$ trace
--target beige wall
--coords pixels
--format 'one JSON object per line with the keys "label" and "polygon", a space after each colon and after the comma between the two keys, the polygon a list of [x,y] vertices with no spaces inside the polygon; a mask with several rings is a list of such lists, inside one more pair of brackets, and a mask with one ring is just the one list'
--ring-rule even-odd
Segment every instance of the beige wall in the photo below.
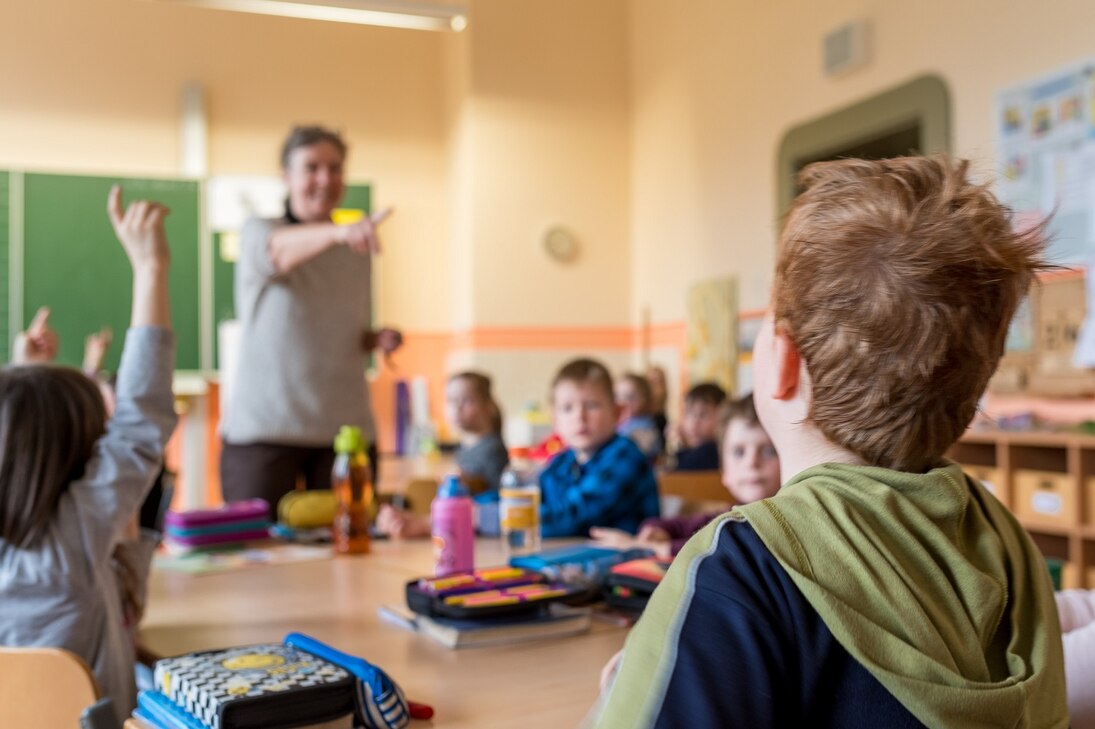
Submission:
{"label": "beige wall", "polygon": [[[0,33],[0,167],[177,176],[181,88],[194,81],[207,91],[210,173],[275,174],[277,145],[294,122],[317,121],[341,128],[351,143],[350,178],[374,183],[378,205],[395,205],[398,213],[384,226],[386,249],[378,268],[379,317],[411,331],[442,331],[489,325],[623,324],[627,321],[630,296],[628,218],[628,35],[626,0],[589,3],[582,0],[475,0],[470,31],[460,34],[427,33],[256,16],[136,0],[45,0],[4,7]],[[548,262],[539,244],[545,228],[559,222],[572,228],[583,245],[580,261],[567,267]]]}
{"label": "beige wall", "polygon": [[[477,0],[467,38],[470,46],[470,90],[464,101],[471,153],[463,160],[469,213],[467,233],[475,243],[469,281],[472,291],[474,323],[478,326],[622,324],[628,319],[630,251],[628,235],[628,107],[627,8],[625,0]],[[540,243],[544,232],[555,223],[571,228],[581,245],[578,259],[566,265],[548,260]]]}
{"label": "beige wall", "polygon": [[[1082,0],[1052,0],[1036,4],[1005,0],[924,0],[915,4],[876,0],[784,0],[762,3],[703,0],[672,4],[654,0],[634,0],[631,49],[634,140],[631,207],[633,274],[632,319],[637,320],[644,305],[650,307],[654,321],[674,321],[685,317],[685,288],[694,281],[729,273],[740,274],[742,308],[764,307],[773,264],[776,221],[774,168],[780,140],[789,128],[924,74],[935,73],[946,81],[951,94],[954,152],[976,159],[991,173],[993,153],[993,102],[998,89],[1095,54],[1090,29],[1095,22],[1095,4]],[[821,44],[824,33],[855,19],[867,19],[873,28],[873,60],[868,67],[835,80],[822,76]]]}
{"label": "beige wall", "polygon": [[397,213],[385,226],[386,251],[378,267],[378,306],[381,319],[412,329],[442,329],[450,326],[449,223],[446,139],[443,114],[443,34],[273,18],[135,0],[42,0],[31,3],[5,3],[0,19],[0,167],[169,176],[179,174],[178,153],[181,88],[188,82],[200,82],[207,92],[210,173],[276,174],[279,143],[292,123],[319,122],[341,128],[350,141],[349,179],[374,183],[377,203],[397,206]]}

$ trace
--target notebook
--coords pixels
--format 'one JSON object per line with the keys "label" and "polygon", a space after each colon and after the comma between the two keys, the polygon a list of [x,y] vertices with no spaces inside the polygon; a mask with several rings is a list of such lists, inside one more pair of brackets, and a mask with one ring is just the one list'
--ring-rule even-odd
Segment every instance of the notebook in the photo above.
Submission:
{"label": "notebook", "polygon": [[507,615],[493,618],[465,619],[433,617],[415,615],[415,622],[418,631],[449,648],[477,647],[503,645],[552,638],[559,638],[583,633],[589,631],[592,611],[588,608],[574,608],[556,604],[541,613]]}

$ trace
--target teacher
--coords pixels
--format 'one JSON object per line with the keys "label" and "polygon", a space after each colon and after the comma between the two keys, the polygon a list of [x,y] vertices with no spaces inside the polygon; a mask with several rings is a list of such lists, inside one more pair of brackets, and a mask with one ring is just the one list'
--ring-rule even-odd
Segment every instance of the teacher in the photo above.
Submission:
{"label": "teacher", "polygon": [[371,257],[380,251],[376,228],[392,212],[389,208],[350,224],[338,225],[330,217],[343,198],[346,144],[337,133],[318,126],[294,127],[282,147],[281,166],[288,193],[284,217],[273,219],[252,218],[243,226],[235,275],[235,307],[241,330],[238,367],[222,423],[223,445],[219,470],[225,501],[261,497],[273,505],[301,479],[308,489],[329,488],[334,456],[332,442],[341,425],[359,426],[367,440],[375,477],[376,461],[375,428],[365,376],[366,356],[375,349],[389,354],[402,344],[400,332],[390,329],[371,330],[370,304]]}

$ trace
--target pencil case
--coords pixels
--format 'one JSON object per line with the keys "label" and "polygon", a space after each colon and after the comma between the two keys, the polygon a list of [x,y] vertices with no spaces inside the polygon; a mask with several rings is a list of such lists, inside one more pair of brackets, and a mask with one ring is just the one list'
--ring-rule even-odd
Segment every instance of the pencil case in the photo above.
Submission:
{"label": "pencil case", "polygon": [[287,493],[279,501],[277,507],[277,522],[295,529],[311,529],[333,525],[337,504],[337,498],[331,489],[315,489],[313,490],[298,490]]}
{"label": "pencil case", "polygon": [[627,610],[639,611],[643,610],[658,585],[662,580],[672,561],[670,557],[648,557],[628,561],[612,566],[605,579],[604,598],[610,606]]}
{"label": "pencil case", "polygon": [[499,567],[452,575],[440,578],[422,578],[407,583],[405,588],[407,605],[413,612],[427,616],[474,619],[538,610],[555,601],[568,601],[582,596],[585,592],[581,588],[557,582],[551,582],[539,573],[512,567]]}
{"label": "pencil case", "polygon": [[511,566],[542,573],[549,578],[573,584],[599,588],[611,567],[625,561],[649,555],[649,550],[623,550],[585,545],[573,545],[548,549],[534,554],[519,556],[510,559]]}
{"label": "pencil case", "polygon": [[265,500],[256,498],[227,503],[217,508],[177,511],[169,510],[165,517],[165,526],[187,529],[239,522],[248,522],[260,520],[268,522],[269,518],[269,505]]}

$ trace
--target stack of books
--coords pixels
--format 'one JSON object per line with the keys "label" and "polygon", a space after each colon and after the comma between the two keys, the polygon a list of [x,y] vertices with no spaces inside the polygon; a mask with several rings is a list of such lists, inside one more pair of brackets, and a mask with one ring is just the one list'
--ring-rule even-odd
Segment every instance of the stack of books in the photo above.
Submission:
{"label": "stack of books", "polygon": [[580,634],[589,631],[591,623],[591,609],[571,607],[556,603],[546,606],[546,610],[473,618],[452,618],[417,614],[397,606],[383,605],[379,610],[380,617],[389,622],[418,632],[451,649],[504,645]]}

